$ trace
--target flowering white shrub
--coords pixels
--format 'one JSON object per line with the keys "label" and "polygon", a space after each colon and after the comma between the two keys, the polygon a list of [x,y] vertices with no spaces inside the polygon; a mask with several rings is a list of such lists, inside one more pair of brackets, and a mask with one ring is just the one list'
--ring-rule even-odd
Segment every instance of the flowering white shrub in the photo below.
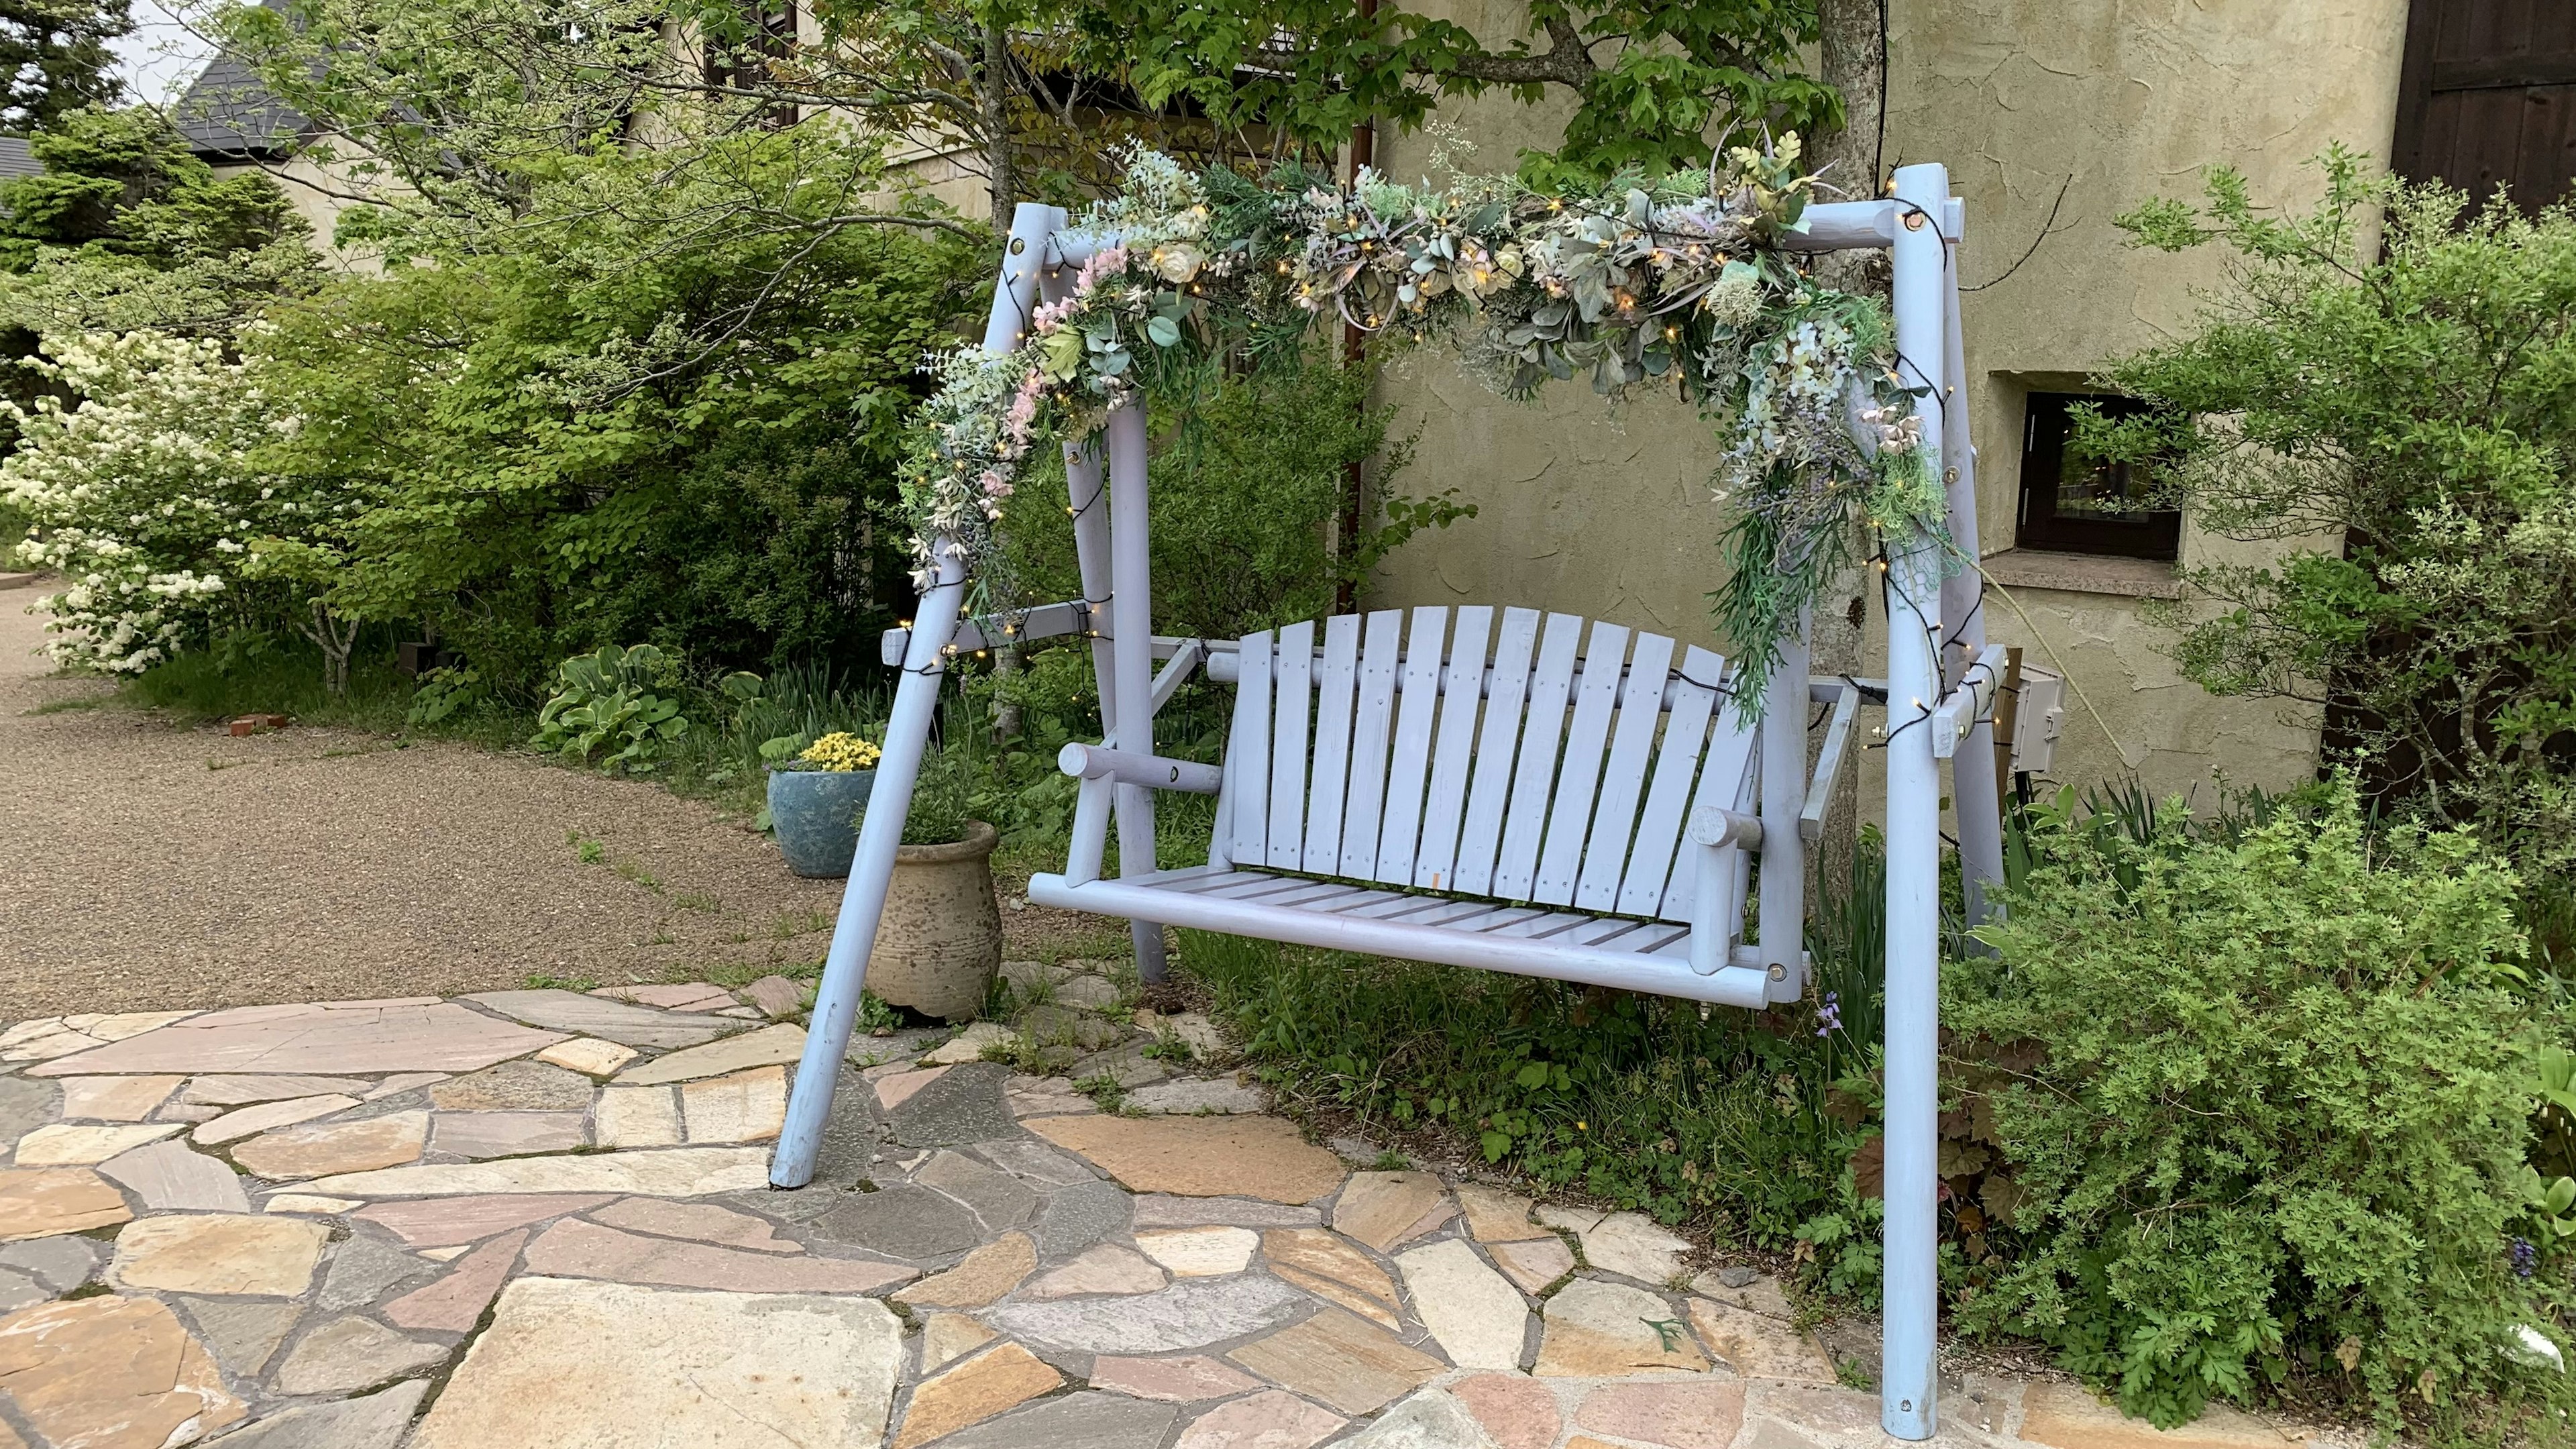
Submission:
{"label": "flowering white shrub", "polygon": [[38,534],[18,550],[23,561],[61,573],[68,586],[37,601],[51,617],[48,652],[57,663],[131,674],[161,662],[235,600],[254,540],[307,533],[331,511],[260,473],[252,460],[260,443],[293,426],[261,390],[249,366],[225,359],[220,343],[140,332],[46,337],[46,361],[30,362],[79,398],[72,406],[46,395],[31,410],[0,400],[16,418],[23,442],[0,467],[0,493],[28,512]]}

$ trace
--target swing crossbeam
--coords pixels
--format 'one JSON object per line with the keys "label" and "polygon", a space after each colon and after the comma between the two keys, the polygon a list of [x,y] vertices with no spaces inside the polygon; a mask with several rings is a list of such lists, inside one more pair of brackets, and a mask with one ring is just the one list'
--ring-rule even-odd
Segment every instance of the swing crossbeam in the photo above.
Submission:
{"label": "swing crossbeam", "polygon": [[[1936,1426],[1938,981],[1944,757],[1969,762],[1951,780],[1970,922],[1980,919],[2002,863],[1991,720],[2003,653],[1985,644],[1976,571],[1952,567],[1930,529],[1893,527],[1882,563],[1888,630],[1886,679],[1810,678],[1805,627],[1778,642],[1756,720],[1738,706],[1742,677],[1715,654],[1612,624],[1513,608],[1392,610],[1336,617],[1225,641],[1156,637],[1150,626],[1144,412],[1133,403],[1111,412],[1098,438],[1065,449],[1082,597],[1005,618],[964,618],[965,562],[948,539],[935,540],[917,617],[882,643],[903,674],[770,1179],[790,1189],[812,1179],[944,671],[956,656],[1063,637],[1087,642],[1099,682],[1104,739],[1066,749],[1058,765],[1081,782],[1066,869],[1031,879],[1030,900],[1129,919],[1142,980],[1161,979],[1166,924],[1757,1008],[1802,995],[1805,850],[1817,840],[1863,703],[1886,709],[1875,750],[1886,766],[1885,1199],[1882,1426],[1900,1439],[1930,1439]],[[1941,165],[1899,167],[1887,198],[1808,206],[1799,250],[1887,249],[1898,367],[1918,400],[1921,447],[1939,462],[1950,550],[1979,557],[1955,258],[1966,217]],[[990,352],[1014,349],[1038,300],[1068,296],[1072,270],[1113,238],[1069,229],[1061,209],[1023,203],[1014,218],[984,340]],[[1221,766],[1158,756],[1151,721],[1191,677],[1235,687],[1231,734]],[[1153,799],[1165,789],[1217,795],[1216,825],[1205,864],[1157,869]],[[1753,859],[1760,858],[1759,940],[1743,941]],[[1825,705],[1825,738],[1810,767],[1807,714]],[[1119,873],[1102,873],[1114,822]]]}

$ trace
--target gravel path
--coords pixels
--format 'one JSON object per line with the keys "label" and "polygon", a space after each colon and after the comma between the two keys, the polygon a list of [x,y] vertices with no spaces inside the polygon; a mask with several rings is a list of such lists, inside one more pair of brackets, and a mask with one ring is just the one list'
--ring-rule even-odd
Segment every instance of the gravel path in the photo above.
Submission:
{"label": "gravel path", "polygon": [[[697,801],[524,758],[306,727],[243,739],[115,707],[34,712],[51,703],[110,692],[105,682],[50,677],[30,590],[0,592],[0,1021],[61,1013],[450,994],[517,985],[533,970],[592,977],[609,984],[821,959],[841,885],[791,877],[773,845]],[[567,833],[602,842],[605,860],[585,865]]]}

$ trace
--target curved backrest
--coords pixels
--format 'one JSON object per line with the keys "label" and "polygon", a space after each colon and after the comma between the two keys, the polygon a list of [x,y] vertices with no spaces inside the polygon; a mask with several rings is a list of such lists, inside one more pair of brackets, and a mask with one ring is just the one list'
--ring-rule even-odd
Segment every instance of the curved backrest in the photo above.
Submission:
{"label": "curved backrest", "polygon": [[1382,611],[1303,622],[1244,637],[1217,846],[1232,863],[1618,914],[1688,920],[1691,871],[1673,869],[1685,819],[1698,804],[1746,808],[1752,786],[1754,737],[1734,719],[1724,658],[1661,636],[1594,621],[1575,616],[1520,609],[1419,607]]}

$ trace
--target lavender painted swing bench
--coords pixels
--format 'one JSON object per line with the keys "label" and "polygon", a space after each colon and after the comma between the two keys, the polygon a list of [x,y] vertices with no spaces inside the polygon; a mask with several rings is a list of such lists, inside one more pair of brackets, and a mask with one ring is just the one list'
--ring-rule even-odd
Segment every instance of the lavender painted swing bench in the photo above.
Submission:
{"label": "lavender painted swing bench", "polygon": [[[1971,917],[2002,865],[1990,718],[2002,652],[1984,646],[1976,572],[1946,568],[1930,535],[1888,539],[1888,679],[1810,679],[1804,635],[1783,639],[1755,722],[1745,724],[1725,659],[1666,637],[1528,608],[1428,608],[1331,617],[1221,642],[1153,636],[1149,608],[1144,414],[1131,406],[1111,413],[1099,444],[1066,449],[1084,600],[1036,608],[1013,624],[962,618],[963,569],[946,549],[912,625],[885,636],[886,662],[905,670],[771,1176],[783,1188],[810,1181],[946,661],[1000,641],[1080,637],[1091,647],[1108,738],[1065,747],[1059,766],[1082,782],[1066,870],[1031,879],[1033,902],[1130,919],[1141,978],[1162,978],[1166,924],[1757,1008],[1803,995],[1805,861],[1862,703],[1883,704],[1887,794],[1884,1428],[1907,1440],[1935,1433],[1937,996],[1942,758],[1964,757],[1952,788]],[[1964,375],[1954,266],[1964,212],[1939,164],[1900,168],[1889,199],[1811,206],[1803,225],[1813,250],[1889,248],[1900,364],[1926,397],[1921,434],[1943,465],[1951,545],[1977,557],[1973,454],[1956,385]],[[1014,219],[985,345],[1007,351],[1039,296],[1059,297],[1102,238],[1067,230],[1062,210],[1023,204]],[[1150,720],[1198,672],[1237,691],[1223,764],[1174,761],[1153,752]],[[1164,789],[1219,797],[1206,864],[1155,869],[1153,795]],[[1760,857],[1759,940],[1743,942],[1748,878]],[[1809,768],[1809,709],[1822,705],[1827,735]],[[1101,875],[1113,822],[1120,842],[1120,874]]]}

